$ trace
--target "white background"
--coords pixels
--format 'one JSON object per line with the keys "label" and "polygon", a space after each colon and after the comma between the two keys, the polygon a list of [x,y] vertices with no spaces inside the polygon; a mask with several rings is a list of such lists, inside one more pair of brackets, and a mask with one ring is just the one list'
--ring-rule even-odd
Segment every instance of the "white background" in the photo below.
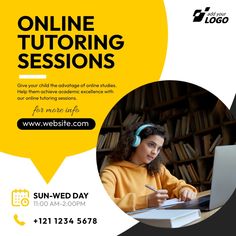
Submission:
{"label": "white background", "polygon": [[[14,157],[0,152],[0,234],[9,236],[56,235],[68,235],[72,236],[79,235],[117,235],[128,229],[137,222],[121,211],[111,200],[105,192],[99,178],[96,165],[96,153],[94,148],[93,150],[71,157],[67,157],[49,184],[46,184],[30,159]],[[234,81],[236,77],[235,65],[236,45],[235,47],[236,37],[235,33],[236,23],[235,21],[234,0],[216,0],[212,1],[188,0],[165,0],[168,24],[168,43],[167,56],[162,75],[161,80],[180,80],[196,84],[206,89],[214,94],[230,108],[235,92]],[[11,207],[11,191],[16,188],[27,189],[31,192],[89,192],[89,196],[86,202],[87,207],[34,207],[31,200],[30,207]],[[35,217],[97,217],[99,223],[95,225],[40,225],[32,223]],[[229,19],[228,24],[205,24],[202,22],[193,22],[193,12],[197,9],[205,9],[205,7],[211,7],[210,11],[226,12]],[[27,223],[23,226],[19,226],[14,221],[12,216],[17,213],[20,219]]]}
{"label": "white background", "polygon": [[[165,0],[168,24],[168,42],[167,55],[161,80],[180,80],[196,84],[206,89],[211,92],[224,102],[224,104],[230,108],[233,99],[236,92],[235,86],[236,74],[235,58],[236,56],[236,33],[235,29],[236,25],[235,12],[235,1],[231,0],[214,0],[210,1],[202,0],[179,0],[175,1],[169,0]],[[193,14],[196,9],[200,9],[204,10],[206,7],[210,7],[209,12],[226,12],[229,19],[228,24],[205,24],[202,22],[193,22]]]}

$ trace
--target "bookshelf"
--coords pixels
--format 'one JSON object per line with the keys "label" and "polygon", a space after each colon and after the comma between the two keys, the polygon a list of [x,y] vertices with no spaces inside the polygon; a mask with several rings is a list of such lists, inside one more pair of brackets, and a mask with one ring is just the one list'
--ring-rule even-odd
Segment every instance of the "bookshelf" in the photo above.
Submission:
{"label": "bookshelf", "polygon": [[102,166],[103,160],[113,149],[116,145],[123,131],[132,124],[139,121],[147,121],[163,125],[165,128],[167,135],[163,148],[160,154],[163,162],[171,172],[177,177],[193,185],[200,191],[208,190],[210,188],[215,147],[219,145],[236,144],[236,121],[225,105],[215,96],[206,90],[198,86],[189,83],[177,81],[161,81],[145,85],[134,90],[121,99],[111,111],[108,115],[103,124],[99,135],[97,149],[97,160],[98,170]]}

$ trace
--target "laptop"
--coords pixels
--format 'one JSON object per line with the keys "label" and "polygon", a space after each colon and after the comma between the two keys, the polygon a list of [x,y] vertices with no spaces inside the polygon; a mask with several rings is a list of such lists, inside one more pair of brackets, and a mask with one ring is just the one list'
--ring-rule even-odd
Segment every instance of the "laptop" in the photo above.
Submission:
{"label": "laptop", "polygon": [[224,145],[220,146],[216,146],[215,151],[213,165],[213,170],[210,195],[205,196],[186,202],[171,206],[164,208],[171,209],[199,209],[202,211],[208,211],[223,206],[232,195],[236,187],[236,145]]}
{"label": "laptop", "polygon": [[232,104],[230,110],[236,120],[236,93]]}

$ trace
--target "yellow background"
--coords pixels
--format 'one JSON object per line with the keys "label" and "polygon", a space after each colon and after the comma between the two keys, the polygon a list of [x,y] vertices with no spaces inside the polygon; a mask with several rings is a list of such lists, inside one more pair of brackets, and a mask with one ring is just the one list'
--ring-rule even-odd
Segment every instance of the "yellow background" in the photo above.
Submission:
{"label": "yellow background", "polygon": [[[164,63],[167,45],[167,24],[163,0],[139,1],[97,1],[93,0],[87,1],[48,1],[42,0],[37,2],[33,1],[20,1],[14,2],[14,8],[11,2],[2,3],[2,14],[0,15],[1,33],[0,43],[1,51],[1,91],[0,95],[1,109],[1,116],[0,120],[1,136],[0,151],[23,157],[31,158],[45,180],[48,183],[65,157],[88,150],[96,146],[98,135],[101,125],[107,114],[111,109],[121,98],[132,90],[144,84],[159,80]],[[18,28],[17,21],[22,15],[35,16],[53,16],[57,19],[64,15],[69,15],[73,17],[87,15],[95,17],[94,23],[95,31],[89,33],[100,34],[121,34],[125,43],[121,50],[114,51],[115,68],[109,69],[75,69],[21,70],[17,67],[18,63],[18,55],[22,53],[20,41],[16,35],[22,33]],[[114,83],[118,86],[116,94],[79,96],[77,102],[44,102],[36,101],[28,102],[16,101],[16,86],[18,82],[25,83]],[[32,111],[37,104],[47,108],[79,106],[80,112],[72,118],[93,118],[96,122],[96,128],[90,131],[80,130],[48,130],[44,131],[38,130],[18,130],[16,123],[19,118],[32,118]],[[23,74],[47,74],[48,78],[44,81],[40,80],[28,81],[19,81],[18,75]],[[50,114],[37,115],[33,118],[61,117],[61,114]],[[47,50],[40,50],[40,53],[47,53]],[[69,50],[72,54],[81,52]],[[37,32],[44,34],[46,32]]]}

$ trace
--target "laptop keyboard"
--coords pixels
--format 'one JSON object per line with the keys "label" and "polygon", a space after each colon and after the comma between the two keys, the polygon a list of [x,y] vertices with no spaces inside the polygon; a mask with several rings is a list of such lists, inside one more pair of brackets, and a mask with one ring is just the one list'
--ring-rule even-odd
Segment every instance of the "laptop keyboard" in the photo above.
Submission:
{"label": "laptop keyboard", "polygon": [[195,199],[185,202],[170,206],[164,207],[167,209],[193,209],[208,210],[209,206],[210,199],[210,195],[205,195],[207,196],[198,197],[200,198]]}

